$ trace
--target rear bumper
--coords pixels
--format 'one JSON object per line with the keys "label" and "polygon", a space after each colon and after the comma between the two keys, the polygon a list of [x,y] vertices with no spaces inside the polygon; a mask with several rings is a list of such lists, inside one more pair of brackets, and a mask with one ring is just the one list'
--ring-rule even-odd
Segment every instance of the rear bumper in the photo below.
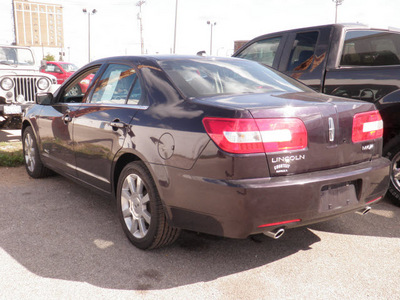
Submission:
{"label": "rear bumper", "polygon": [[[389,175],[390,161],[385,158],[381,158],[349,166],[328,170],[288,176],[268,178],[237,180],[219,180],[197,176],[176,170],[169,170],[173,182],[169,187],[174,185],[175,189],[163,189],[162,196],[169,220],[171,225],[186,229],[234,238],[244,238],[250,235],[272,230],[279,227],[292,228],[326,220],[345,213],[359,210],[380,199],[384,196],[389,184]],[[289,221],[287,224],[275,224]],[[300,220],[295,222],[290,220]]]}

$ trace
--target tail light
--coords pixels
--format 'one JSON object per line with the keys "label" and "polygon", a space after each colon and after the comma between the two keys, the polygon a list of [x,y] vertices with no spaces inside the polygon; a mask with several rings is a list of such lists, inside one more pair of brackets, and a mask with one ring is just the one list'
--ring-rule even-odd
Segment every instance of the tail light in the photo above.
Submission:
{"label": "tail light", "polygon": [[383,122],[381,117],[379,111],[371,111],[363,113],[356,114],[353,118],[352,139],[353,143],[366,141],[375,139],[383,137]]}
{"label": "tail light", "polygon": [[297,150],[307,148],[307,131],[304,124],[300,119],[292,118],[258,119],[238,119],[216,118],[204,118],[203,123],[207,132],[213,141],[223,150],[230,153],[265,153],[282,151],[287,150]]}

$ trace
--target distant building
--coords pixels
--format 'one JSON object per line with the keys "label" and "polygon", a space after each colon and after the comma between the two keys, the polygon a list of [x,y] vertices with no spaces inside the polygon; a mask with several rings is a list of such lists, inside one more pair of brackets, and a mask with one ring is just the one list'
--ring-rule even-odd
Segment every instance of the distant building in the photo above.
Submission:
{"label": "distant building", "polygon": [[234,52],[235,52],[245,44],[249,41],[247,40],[237,40],[239,41],[234,41]]}
{"label": "distant building", "polygon": [[43,47],[56,47],[62,49],[64,46],[63,21],[63,7],[60,5],[33,2],[29,2],[26,0],[13,0],[13,8],[16,44],[20,46]]}

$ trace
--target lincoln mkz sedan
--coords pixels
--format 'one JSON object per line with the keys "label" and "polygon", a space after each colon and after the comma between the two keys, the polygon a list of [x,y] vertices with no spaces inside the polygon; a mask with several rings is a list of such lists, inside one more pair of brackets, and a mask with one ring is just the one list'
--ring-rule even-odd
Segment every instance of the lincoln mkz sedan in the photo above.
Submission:
{"label": "lincoln mkz sedan", "polygon": [[[348,212],[368,212],[369,205],[383,198],[388,187],[390,161],[381,157],[382,145],[382,119],[373,104],[319,94],[290,78],[255,62],[238,59],[191,56],[126,56],[97,60],[77,71],[53,94],[39,94],[36,105],[29,109],[23,121],[22,135],[26,169],[32,178],[44,177],[54,171],[115,198],[119,217],[125,234],[134,245],[142,249],[156,248],[173,243],[182,229],[233,238],[245,238],[251,235],[263,233],[274,238],[280,237],[286,229],[323,221]],[[82,80],[92,74],[92,79],[85,94],[71,93]]]}

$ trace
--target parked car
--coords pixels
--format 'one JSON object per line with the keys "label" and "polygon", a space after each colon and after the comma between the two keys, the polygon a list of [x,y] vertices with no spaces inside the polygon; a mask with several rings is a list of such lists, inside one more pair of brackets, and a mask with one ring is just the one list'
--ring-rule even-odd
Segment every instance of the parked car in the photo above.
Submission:
{"label": "parked car", "polygon": [[[65,62],[48,61],[40,67],[40,72],[51,74],[57,78],[57,83],[60,84],[64,83],[65,80],[71,76],[74,72],[78,70],[77,66],[71,63]],[[94,75],[90,75],[83,79],[79,84],[75,86],[74,90],[70,90],[70,94],[79,95],[82,93],[85,93],[90,82]]]}
{"label": "parked car", "polygon": [[5,127],[15,127],[20,128],[23,113],[27,108],[35,103],[35,99],[36,93],[40,91],[45,92],[55,90],[57,85],[56,79],[53,75],[39,73],[38,67],[35,64],[35,58],[30,48],[17,46],[0,45],[0,128]]}
{"label": "parked car", "polygon": [[253,60],[272,67],[306,84],[317,91],[332,95],[367,101],[375,104],[382,117],[384,125],[384,142],[383,155],[391,160],[391,182],[388,195],[393,202],[400,206],[400,76],[400,32],[392,30],[374,29],[359,24],[353,25],[345,25],[335,24],[290,30],[262,35],[250,41],[237,51],[233,56]]}
{"label": "parked car", "polygon": [[57,84],[61,84],[75,72],[78,68],[77,66],[73,64],[68,62],[64,62],[60,61],[61,62],[53,61],[47,61],[40,67],[40,72],[51,74],[57,78]]}
{"label": "parked car", "polygon": [[[44,93],[38,96],[38,104],[28,111],[23,121],[22,136],[26,170],[33,179],[45,176],[52,170],[115,198],[117,203],[119,218],[125,233],[133,244],[143,249],[160,247],[172,243],[178,236],[181,229],[185,229],[233,238],[245,238],[250,235],[264,233],[277,239],[285,229],[322,221],[350,212],[359,211],[368,212],[369,205],[383,198],[389,183],[389,160],[381,157],[382,139],[382,120],[374,104],[319,94],[290,78],[254,62],[238,59],[189,56],[108,57],[92,62],[71,76],[54,94]],[[89,74],[95,75],[85,94],[71,96],[70,91]]]}

